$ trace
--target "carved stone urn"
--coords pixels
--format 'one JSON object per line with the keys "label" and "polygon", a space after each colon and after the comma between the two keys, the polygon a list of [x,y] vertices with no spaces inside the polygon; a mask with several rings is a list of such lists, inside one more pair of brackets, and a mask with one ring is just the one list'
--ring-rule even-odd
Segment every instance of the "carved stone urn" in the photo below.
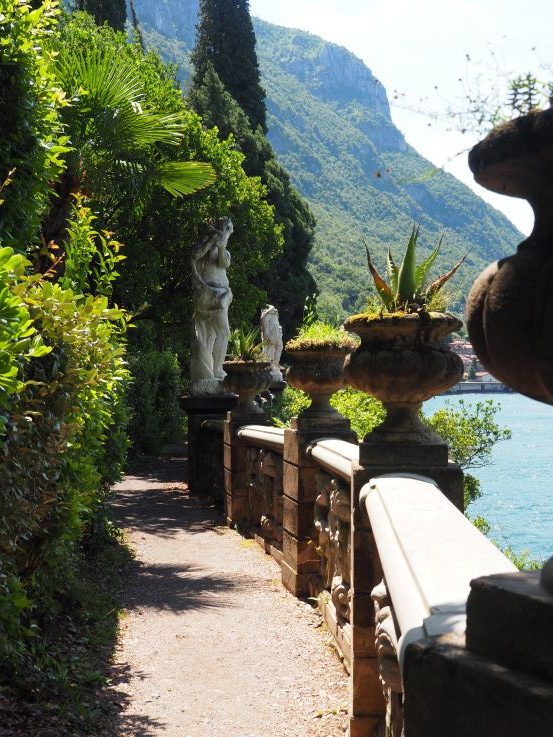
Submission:
{"label": "carved stone urn", "polygon": [[418,411],[424,401],[456,384],[463,377],[463,364],[459,356],[451,351],[445,342],[446,335],[461,328],[462,323],[452,315],[421,311],[416,313],[394,314],[371,317],[360,315],[348,318],[344,323],[345,329],[356,334],[362,339],[359,348],[347,357],[344,369],[345,380],[349,385],[372,395],[382,402],[387,412],[384,422],[365,438],[365,443],[374,440],[390,442],[431,443],[443,443],[439,436],[421,422],[418,416]]}
{"label": "carved stone urn", "polygon": [[495,129],[469,153],[469,164],[477,182],[488,189],[506,195],[527,199],[535,213],[535,224],[531,236],[518,246],[517,253],[492,264],[477,278],[469,295],[466,313],[469,335],[475,351],[484,366],[498,379],[522,394],[553,405],[553,108],[542,112],[535,112],[509,122]]}
{"label": "carved stone urn", "polygon": [[290,364],[286,372],[286,380],[292,386],[307,393],[311,400],[311,406],[302,412],[302,416],[313,415],[340,415],[329,403],[331,396],[344,387],[344,361],[347,355],[355,346],[352,340],[351,344],[345,344],[341,347],[326,347],[322,345],[308,349],[291,349],[286,346],[286,355]]}
{"label": "carved stone urn", "polygon": [[[533,230],[529,237],[519,245],[516,253],[489,266],[475,281],[468,298],[466,313],[470,339],[481,362],[494,376],[523,395],[553,405],[553,108],[542,112],[534,112],[511,121],[495,129],[469,153],[469,165],[477,182],[488,189],[502,194],[526,199],[534,210],[535,221]],[[553,595],[553,557],[542,568],[540,583]]]}
{"label": "carved stone urn", "polygon": [[237,394],[239,398],[235,412],[251,414],[263,414],[263,410],[255,401],[255,396],[269,388],[271,381],[271,362],[247,361],[227,361],[222,365],[226,375],[223,384],[226,391]]}

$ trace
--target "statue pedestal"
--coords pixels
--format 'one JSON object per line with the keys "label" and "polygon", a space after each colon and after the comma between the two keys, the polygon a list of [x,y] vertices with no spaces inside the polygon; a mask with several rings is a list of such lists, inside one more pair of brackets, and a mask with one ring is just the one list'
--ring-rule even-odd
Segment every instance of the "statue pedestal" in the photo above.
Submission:
{"label": "statue pedestal", "polygon": [[238,397],[233,394],[222,394],[224,395],[184,396],[180,404],[187,415],[188,423],[188,485],[191,492],[196,495],[215,498],[222,500],[224,495],[223,460],[223,422],[228,411],[232,410],[237,403]]}

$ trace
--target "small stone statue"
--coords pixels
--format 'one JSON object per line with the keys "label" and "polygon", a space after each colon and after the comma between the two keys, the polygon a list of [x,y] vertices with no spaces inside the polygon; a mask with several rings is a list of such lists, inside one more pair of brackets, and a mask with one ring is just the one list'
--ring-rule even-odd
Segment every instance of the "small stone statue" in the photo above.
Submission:
{"label": "small stone statue", "polygon": [[215,226],[210,225],[207,232],[193,248],[191,258],[191,267],[193,279],[193,306],[190,374],[191,380],[191,394],[195,395],[224,393],[222,382],[225,376],[222,366],[225,359],[230,331],[228,317],[228,310],[233,298],[226,271],[230,264],[230,254],[226,248],[229,239],[233,231],[233,225],[229,217],[223,217],[216,222]]}
{"label": "small stone statue", "polygon": [[263,352],[265,359],[271,363],[271,383],[275,384],[283,382],[283,375],[279,368],[279,364],[283,348],[282,328],[279,323],[279,317],[277,309],[271,305],[267,305],[265,309],[261,312],[261,333],[263,348]]}

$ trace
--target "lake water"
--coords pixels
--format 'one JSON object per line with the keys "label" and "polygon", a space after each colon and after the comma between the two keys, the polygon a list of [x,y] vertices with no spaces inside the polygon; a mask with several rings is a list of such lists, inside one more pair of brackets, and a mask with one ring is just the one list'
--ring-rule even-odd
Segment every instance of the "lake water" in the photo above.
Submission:
{"label": "lake water", "polygon": [[[511,428],[512,439],[498,443],[494,449],[492,465],[469,471],[481,481],[482,498],[470,505],[469,516],[483,515],[491,525],[490,537],[501,545],[509,545],[515,552],[530,551],[531,557],[539,560],[550,557],[553,553],[553,407],[529,399],[517,394],[467,394],[462,397],[466,405],[489,398],[502,407],[496,418],[499,424]],[[455,407],[460,397],[456,396],[439,396],[423,404],[426,415],[444,406],[446,401]]]}

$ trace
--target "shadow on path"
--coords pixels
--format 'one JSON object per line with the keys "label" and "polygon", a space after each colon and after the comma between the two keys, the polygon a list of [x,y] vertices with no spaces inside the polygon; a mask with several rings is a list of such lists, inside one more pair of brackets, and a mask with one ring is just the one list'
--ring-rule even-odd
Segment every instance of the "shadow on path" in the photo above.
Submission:
{"label": "shadow on path", "polygon": [[202,569],[187,565],[164,565],[160,564],[146,565],[138,563],[133,574],[131,583],[125,597],[125,607],[129,609],[138,608],[147,608],[157,610],[170,610],[178,612],[202,608],[216,608],[232,606],[228,598],[221,594],[237,587],[236,577],[219,576],[205,573]]}
{"label": "shadow on path", "polygon": [[169,458],[159,460],[152,464],[136,468],[126,476],[124,481],[115,487],[116,497],[113,503],[113,512],[116,523],[122,527],[145,532],[164,538],[171,537],[182,531],[193,534],[224,527],[224,520],[221,510],[206,500],[191,499],[185,482],[186,474],[186,459]]}

